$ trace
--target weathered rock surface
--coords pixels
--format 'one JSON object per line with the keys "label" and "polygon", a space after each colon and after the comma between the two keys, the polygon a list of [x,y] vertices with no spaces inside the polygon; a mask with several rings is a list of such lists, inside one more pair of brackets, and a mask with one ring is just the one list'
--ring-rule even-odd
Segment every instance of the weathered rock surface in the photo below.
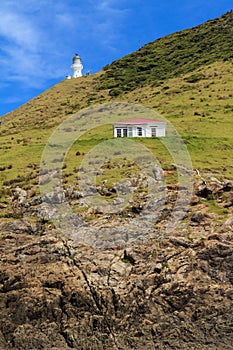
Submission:
{"label": "weathered rock surface", "polygon": [[[85,350],[116,349],[120,350],[163,349],[232,350],[233,338],[233,245],[232,216],[229,206],[225,207],[225,201],[229,202],[232,186],[228,184],[225,190],[216,181],[215,185],[201,184],[194,196],[189,212],[181,224],[179,229],[169,235],[164,234],[162,220],[158,231],[158,235],[140,245],[118,246],[104,250],[89,247],[73,241],[63,235],[51,225],[25,216],[21,219],[4,219],[0,224],[1,237],[0,246],[0,350],[23,350],[51,349],[56,350],[81,349]],[[213,212],[209,212],[205,197],[198,198],[207,192],[206,188],[213,194],[224,212],[220,216]]]}
{"label": "weathered rock surface", "polygon": [[169,237],[152,242],[146,246],[125,248],[126,250],[98,251],[55,236],[55,231],[40,236],[30,235],[22,228],[21,232],[11,232],[5,229],[2,235],[1,248],[0,302],[1,306],[0,331],[0,349],[7,349],[111,349],[231,349],[233,342],[232,328],[233,324],[233,253],[232,232],[227,232],[208,236],[205,240],[199,239],[192,241],[183,237]]}

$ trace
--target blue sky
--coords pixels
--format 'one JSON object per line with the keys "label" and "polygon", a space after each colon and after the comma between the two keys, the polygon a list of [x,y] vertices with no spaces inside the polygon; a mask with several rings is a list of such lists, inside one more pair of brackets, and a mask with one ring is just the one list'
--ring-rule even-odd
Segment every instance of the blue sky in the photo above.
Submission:
{"label": "blue sky", "polygon": [[66,75],[71,74],[70,66],[73,55],[77,52],[81,56],[84,67],[83,73],[89,72],[94,73],[107,64],[132,52],[149,42],[170,33],[195,26],[209,19],[215,18],[232,9],[232,0],[167,0],[161,1],[151,0],[33,0],[1,0],[0,11],[0,116],[16,108],[63,79]]}

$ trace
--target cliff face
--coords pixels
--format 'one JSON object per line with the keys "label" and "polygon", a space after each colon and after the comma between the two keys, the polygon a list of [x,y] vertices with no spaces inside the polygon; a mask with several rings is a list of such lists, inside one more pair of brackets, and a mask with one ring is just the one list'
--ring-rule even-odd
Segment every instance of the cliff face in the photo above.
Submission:
{"label": "cliff face", "polygon": [[[232,331],[233,259],[232,235],[228,232],[208,236],[206,241],[189,242],[178,237],[170,237],[162,242],[155,243],[151,246],[135,247],[125,251],[99,252],[64,241],[48,234],[38,237],[29,235],[21,228],[19,233],[5,232],[2,246],[1,271],[1,334],[0,339],[1,349],[130,349],[231,349],[233,341]],[[133,258],[134,263],[125,262]]]}
{"label": "cliff face", "polygon": [[[202,203],[206,192],[211,190],[211,186],[198,187],[192,201],[187,222],[183,224],[183,229],[161,239],[159,234],[155,239],[139,246],[122,247],[106,250],[100,250],[78,244],[73,241],[65,239],[58,231],[38,223],[34,224],[26,219],[1,222],[0,305],[0,349],[8,350],[63,349],[169,349],[231,349],[233,341],[232,328],[233,307],[232,303],[233,287],[233,219],[229,212],[232,205],[232,182],[221,184],[215,192],[215,197],[221,205],[229,211],[220,225],[219,218],[206,212]],[[161,222],[160,234],[164,230]]]}

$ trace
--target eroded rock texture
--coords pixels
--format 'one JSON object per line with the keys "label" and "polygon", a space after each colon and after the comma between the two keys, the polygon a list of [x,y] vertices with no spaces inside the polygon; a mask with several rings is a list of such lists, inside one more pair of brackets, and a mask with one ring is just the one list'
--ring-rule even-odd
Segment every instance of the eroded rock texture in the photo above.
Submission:
{"label": "eroded rock texture", "polygon": [[20,232],[12,230],[12,225],[2,225],[1,251],[0,300],[1,305],[0,332],[0,349],[54,349],[212,349],[231,349],[233,342],[232,328],[233,322],[233,309],[232,305],[233,293],[233,255],[232,234],[226,229],[202,239],[190,240],[184,237],[172,236],[156,240],[144,246],[102,251],[76,244],[61,237],[56,237],[54,232],[44,233],[39,236],[29,234],[23,226]]}
{"label": "eroded rock texture", "polygon": [[[83,245],[67,238],[50,224],[41,222],[25,215],[20,219],[3,219],[0,223],[1,238],[0,243],[0,350],[34,350],[41,349],[66,350],[71,349],[84,350],[116,349],[120,350],[168,349],[223,350],[232,349],[233,339],[233,252],[232,183],[223,184],[213,181],[207,184],[200,181],[192,199],[189,211],[177,230],[169,235],[164,233],[163,220],[159,223],[154,235],[139,245],[133,244],[102,249]],[[217,205],[210,211],[210,205],[213,205],[213,197]],[[172,195],[166,206],[172,206]],[[125,229],[122,218],[121,230]],[[109,223],[114,229],[115,221]]]}

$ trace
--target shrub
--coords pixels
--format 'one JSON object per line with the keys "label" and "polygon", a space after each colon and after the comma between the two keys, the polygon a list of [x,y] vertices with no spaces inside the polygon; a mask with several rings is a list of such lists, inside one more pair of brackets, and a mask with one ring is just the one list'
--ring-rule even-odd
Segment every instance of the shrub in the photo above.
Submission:
{"label": "shrub", "polygon": [[194,74],[184,79],[188,82],[191,83],[199,82],[198,81],[203,79],[206,77],[201,73],[197,73],[199,74]]}
{"label": "shrub", "polygon": [[119,88],[114,88],[109,91],[109,95],[113,97],[118,96],[121,94],[122,94],[123,91]]}

